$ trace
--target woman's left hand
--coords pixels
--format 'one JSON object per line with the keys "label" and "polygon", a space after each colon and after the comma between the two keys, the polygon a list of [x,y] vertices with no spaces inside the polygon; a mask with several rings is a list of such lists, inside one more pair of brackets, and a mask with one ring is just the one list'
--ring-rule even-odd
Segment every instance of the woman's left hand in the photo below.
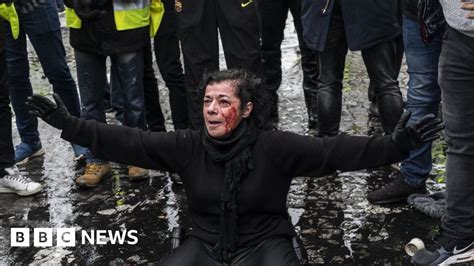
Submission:
{"label": "woman's left hand", "polygon": [[417,121],[412,124],[408,125],[407,124],[412,112],[406,111],[402,116],[399,121],[392,134],[392,140],[395,145],[401,151],[405,153],[416,149],[420,147],[426,143],[431,142],[439,137],[439,132],[444,129],[444,126],[439,118],[436,118],[434,114],[429,114],[424,116]]}

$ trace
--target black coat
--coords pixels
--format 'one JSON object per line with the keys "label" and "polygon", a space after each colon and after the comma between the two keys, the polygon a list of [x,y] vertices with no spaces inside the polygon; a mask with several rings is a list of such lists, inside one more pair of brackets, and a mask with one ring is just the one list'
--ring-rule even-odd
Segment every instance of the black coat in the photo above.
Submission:
{"label": "black coat", "polygon": [[[254,167],[247,177],[243,179],[237,199],[238,209],[239,248],[248,245],[253,245],[274,236],[282,236],[291,237],[295,233],[288,219],[286,201],[292,178],[296,176],[308,176],[317,177],[327,175],[337,170],[348,171],[387,165],[401,160],[406,157],[395,147],[390,136],[376,137],[361,137],[342,135],[330,138],[319,138],[278,131],[260,131],[252,150]],[[62,132],[62,139],[87,147],[99,158],[146,168],[172,171],[180,174],[186,192],[190,218],[193,224],[192,229],[188,234],[213,245],[218,241],[221,191],[224,182],[225,168],[224,163],[212,160],[202,143],[202,131],[181,130],[167,133],[144,131],[127,127],[102,124],[95,121],[70,117],[67,128]]]}
{"label": "black coat", "polygon": [[[330,20],[334,7],[334,1],[341,1],[342,12],[344,21],[346,36],[349,49],[353,51],[364,50],[372,47],[381,42],[398,37],[401,33],[401,26],[397,18],[398,1],[393,0],[302,0],[302,21],[305,41],[310,48],[314,50],[323,51],[325,46],[326,38],[328,33]],[[327,4],[327,10],[323,15],[323,12]]]}

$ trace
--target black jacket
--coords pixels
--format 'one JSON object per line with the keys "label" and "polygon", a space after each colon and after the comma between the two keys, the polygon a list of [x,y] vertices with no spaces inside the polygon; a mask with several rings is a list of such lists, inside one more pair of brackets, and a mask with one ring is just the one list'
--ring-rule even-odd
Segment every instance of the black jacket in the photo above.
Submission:
{"label": "black jacket", "polygon": [[320,51],[324,50],[327,35],[329,28],[329,24],[334,5],[334,1],[340,1],[342,9],[346,36],[349,49],[353,51],[364,50],[372,47],[381,42],[398,37],[401,33],[401,27],[399,23],[397,13],[398,5],[398,1],[390,0],[302,0],[302,19],[304,39],[309,47],[314,50]]}
{"label": "black jacket", "polygon": [[[278,131],[260,131],[253,149],[253,158],[255,167],[243,181],[237,198],[238,210],[239,247],[255,244],[273,236],[294,236],[294,230],[287,216],[286,200],[292,178],[296,176],[308,176],[317,177],[326,175],[338,170],[347,171],[386,165],[402,160],[404,157],[393,144],[390,136],[380,137],[360,137],[341,135],[331,138],[319,138]],[[71,117],[69,125],[62,133],[62,138],[86,147],[90,147],[92,151],[98,158],[143,167],[149,169],[171,170],[180,174],[185,188],[189,210],[189,216],[193,224],[189,234],[213,245],[218,241],[221,190],[224,177],[224,164],[213,161],[205,150],[202,141],[202,132],[187,130],[172,132],[146,132],[127,127],[108,125]]]}

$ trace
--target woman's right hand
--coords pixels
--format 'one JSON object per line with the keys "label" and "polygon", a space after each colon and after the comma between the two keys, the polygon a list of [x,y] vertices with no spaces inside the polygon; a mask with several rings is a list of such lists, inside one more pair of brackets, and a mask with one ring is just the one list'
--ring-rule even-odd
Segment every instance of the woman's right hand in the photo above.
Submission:
{"label": "woman's right hand", "polygon": [[444,129],[444,126],[439,118],[436,118],[434,114],[429,114],[424,116],[415,122],[407,126],[407,124],[412,112],[406,111],[401,117],[399,121],[392,134],[392,140],[396,147],[401,151],[407,153],[412,150],[419,148],[424,144],[433,141],[439,137],[439,132]]}
{"label": "woman's right hand", "polygon": [[65,106],[59,95],[55,93],[53,94],[54,102],[45,97],[38,94],[34,94],[28,98],[28,101],[24,104],[30,106],[31,110],[28,112],[32,115],[42,118],[45,122],[54,127],[58,129],[64,129],[70,116],[70,115]]}

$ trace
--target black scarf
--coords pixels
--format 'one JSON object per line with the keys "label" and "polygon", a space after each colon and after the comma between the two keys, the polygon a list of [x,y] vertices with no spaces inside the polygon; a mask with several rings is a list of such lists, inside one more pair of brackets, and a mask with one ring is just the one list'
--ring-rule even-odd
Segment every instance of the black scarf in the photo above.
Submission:
{"label": "black scarf", "polygon": [[219,231],[219,242],[217,243],[216,254],[217,258],[221,261],[227,261],[230,252],[235,252],[238,241],[237,210],[237,196],[242,181],[254,167],[251,149],[256,140],[258,131],[255,123],[251,120],[243,119],[231,135],[224,139],[216,139],[209,136],[207,130],[203,130],[204,133],[202,139],[205,148],[210,157],[216,162],[225,164],[225,173],[223,187],[221,191],[220,205],[221,209]]}

